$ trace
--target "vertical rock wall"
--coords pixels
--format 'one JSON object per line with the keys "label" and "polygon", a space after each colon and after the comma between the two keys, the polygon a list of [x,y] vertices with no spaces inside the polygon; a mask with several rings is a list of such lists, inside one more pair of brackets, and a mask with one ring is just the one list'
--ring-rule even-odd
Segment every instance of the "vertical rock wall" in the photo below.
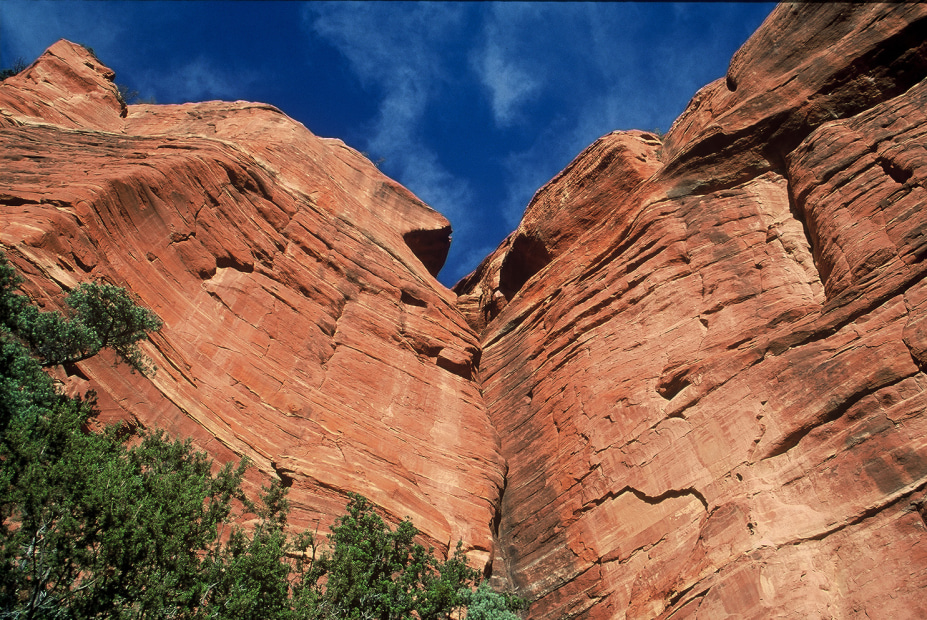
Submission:
{"label": "vertical rock wall", "polygon": [[[918,618],[927,614],[927,531],[923,516],[927,475],[927,383],[923,327],[927,178],[927,10],[921,5],[781,5],[734,58],[727,77],[702,88],[656,150],[651,135],[631,132],[602,138],[534,199],[519,230],[458,287],[461,309],[482,333],[482,388],[509,464],[495,570],[533,600],[531,618],[779,617]],[[506,288],[505,265],[535,264],[514,291]],[[595,221],[575,223],[587,194],[596,196]],[[566,247],[548,241],[551,228],[577,239]],[[630,157],[631,143],[645,156]],[[663,165],[650,166],[652,151]]]}

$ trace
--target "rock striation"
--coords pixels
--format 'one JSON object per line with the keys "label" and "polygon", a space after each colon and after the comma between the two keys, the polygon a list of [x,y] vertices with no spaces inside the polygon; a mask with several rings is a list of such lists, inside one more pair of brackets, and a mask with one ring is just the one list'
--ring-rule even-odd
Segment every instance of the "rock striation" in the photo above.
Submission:
{"label": "rock striation", "polygon": [[82,48],[62,40],[21,74],[0,84],[0,244],[28,281],[28,293],[48,307],[59,307],[64,289],[97,277],[127,286],[166,321],[146,350],[160,368],[152,379],[130,374],[103,358],[59,370],[71,390],[97,389],[104,418],[186,435],[221,461],[247,456],[257,464],[250,489],[275,476],[290,487],[294,525],[323,529],[343,508],[347,491],[363,492],[393,521],[407,515],[443,551],[461,537],[473,563],[530,600],[529,618],[919,618],[927,616],[927,216],[927,6],[918,4],[781,4],[733,58],[727,75],[699,91],[665,137],[634,131],[604,135],[535,195],[517,229],[451,292],[435,281],[449,244],[449,223],[343,143],[315,136],[271,106],[241,102],[129,107],[120,101],[109,70]]}
{"label": "rock striation", "polygon": [[[463,313],[482,334],[481,385],[509,467],[497,536],[501,544],[494,571],[532,600],[531,618],[890,618],[922,618],[927,612],[924,504],[927,485],[927,404],[924,337],[927,170],[927,6],[799,4],[779,6],[733,59],[727,76],[701,89],[658,146],[647,133],[608,135],[580,156],[569,169],[536,195],[518,231],[456,288]],[[587,208],[582,197],[597,192],[594,222],[573,223]],[[562,247],[547,231],[572,231],[575,242]],[[507,279],[505,265],[532,265]]]}
{"label": "rock striation", "polygon": [[96,389],[102,409],[101,421],[127,420],[139,427],[157,426],[193,440],[221,461],[247,456],[256,466],[252,489],[274,476],[290,488],[293,524],[323,531],[344,508],[349,490],[367,495],[394,521],[409,515],[434,547],[445,550],[462,538],[475,565],[486,565],[493,551],[490,530],[504,478],[504,463],[475,378],[479,340],[455,308],[455,297],[433,278],[447,256],[450,224],[342,141],[318,138],[271,106],[240,102],[161,106],[126,106],[119,100],[111,72],[83,48],[61,40],[22,73],[0,84],[0,237],[8,257],[29,280],[28,292],[50,308],[60,306],[64,291],[85,280],[102,279],[127,287],[164,320],[164,328],[144,349],[159,369],[150,380],[113,366],[111,359],[93,360],[65,369],[73,389]]}

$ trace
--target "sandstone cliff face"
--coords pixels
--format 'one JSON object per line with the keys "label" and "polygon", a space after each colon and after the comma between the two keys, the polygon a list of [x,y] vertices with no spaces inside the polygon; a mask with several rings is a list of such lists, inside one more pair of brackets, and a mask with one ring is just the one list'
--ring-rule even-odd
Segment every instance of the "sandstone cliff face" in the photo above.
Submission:
{"label": "sandstone cliff face", "polygon": [[325,527],[343,508],[347,490],[367,494],[392,519],[407,515],[442,549],[462,537],[476,565],[492,561],[492,576],[532,600],[529,618],[925,617],[927,578],[927,374],[927,193],[927,9],[922,5],[781,5],[735,56],[726,77],[703,88],[663,139],[645,132],[612,133],[600,139],[536,194],[517,230],[451,293],[434,281],[447,250],[448,222],[339,141],[320,139],[270,106],[238,102],[126,107],[117,100],[111,72],[82,49],[61,41],[21,75],[0,84],[0,244],[29,280],[29,293],[53,308],[76,282],[102,277],[131,289],[166,322],[147,350],[160,369],[150,381],[99,359],[61,371],[73,389],[98,389],[106,420],[123,419],[189,436],[222,461],[246,454],[259,465],[252,486],[273,475],[290,485],[296,526]]}
{"label": "sandstone cliff face", "polygon": [[0,239],[9,257],[29,280],[28,292],[52,307],[60,305],[64,290],[84,280],[102,278],[129,288],[164,320],[164,328],[144,349],[159,368],[152,380],[113,367],[111,359],[94,360],[68,369],[73,389],[97,389],[105,421],[120,419],[190,437],[220,460],[249,456],[257,466],[252,486],[275,476],[290,486],[294,525],[323,531],[344,509],[348,490],[365,494],[394,520],[410,515],[432,544],[443,550],[462,537],[476,566],[486,564],[493,550],[490,529],[504,475],[504,464],[474,376],[480,345],[454,306],[455,297],[433,279],[447,254],[449,223],[339,140],[320,139],[272,107],[240,102],[169,106],[124,106],[117,98],[111,72],[83,49],[62,40],[23,73],[0,84]]}
{"label": "sandstone cliff face", "polygon": [[[501,547],[494,572],[507,578],[532,600],[531,618],[925,617],[927,570],[923,509],[927,484],[927,393],[925,325],[927,127],[927,9],[922,5],[813,5],[781,5],[734,58],[727,77],[702,88],[655,152],[663,165],[650,168],[652,137],[637,133],[606,137],[577,159],[578,177],[567,172],[538,194],[518,231],[468,279],[456,286],[462,309],[482,334],[482,389],[509,465],[498,534]],[[601,192],[593,225],[573,226],[590,186]],[[506,289],[505,265],[532,264],[514,292]],[[550,229],[575,231],[572,246],[548,242]],[[618,144],[635,144],[644,157],[608,156]],[[566,197],[552,211],[550,195]]]}

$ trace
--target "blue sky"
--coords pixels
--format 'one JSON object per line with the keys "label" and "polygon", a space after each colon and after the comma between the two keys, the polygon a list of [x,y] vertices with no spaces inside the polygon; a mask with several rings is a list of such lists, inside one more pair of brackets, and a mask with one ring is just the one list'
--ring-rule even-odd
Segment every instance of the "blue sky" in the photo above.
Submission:
{"label": "blue sky", "polygon": [[534,192],[598,137],[616,129],[666,130],[699,88],[725,74],[730,57],[771,12],[773,3],[602,3],[196,2],[29,2],[6,0],[0,3],[0,65],[7,67],[20,57],[29,63],[57,39],[65,38],[93,48],[100,59],[117,72],[116,81],[164,104],[215,99],[265,101],[278,107],[318,135],[339,138],[381,163],[381,168],[451,220],[454,231],[450,256],[438,279],[449,286],[471,271],[517,224]]}

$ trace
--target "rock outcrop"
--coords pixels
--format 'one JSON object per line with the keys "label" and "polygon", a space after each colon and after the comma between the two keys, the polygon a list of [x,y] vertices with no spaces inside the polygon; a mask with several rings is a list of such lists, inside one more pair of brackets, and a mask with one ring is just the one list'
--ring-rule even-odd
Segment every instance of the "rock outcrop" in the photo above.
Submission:
{"label": "rock outcrop", "polygon": [[28,294],[52,308],[75,283],[99,277],[129,287],[166,325],[145,349],[160,369],[151,380],[99,359],[60,370],[72,390],[97,389],[106,421],[119,419],[188,436],[221,461],[248,455],[257,465],[250,488],[273,476],[290,486],[296,526],[324,528],[343,509],[348,490],[366,494],[393,520],[408,515],[441,550],[462,537],[473,561],[531,601],[529,618],[919,618],[927,616],[927,214],[927,6],[916,4],[781,4],[732,60],[727,76],[702,89],[663,139],[647,132],[614,132],[597,141],[535,195],[518,229],[451,293],[434,280],[447,252],[449,223],[341,142],[318,138],[271,106],[239,102],[125,107],[112,83],[112,73],[83,49],[62,41],[21,74],[0,84],[0,243],[28,281]]}
{"label": "rock outcrop", "polygon": [[[501,549],[494,568],[533,601],[531,618],[763,618],[913,618],[927,615],[924,504],[927,481],[927,403],[924,336],[927,169],[927,8],[923,5],[780,5],[734,58],[727,76],[701,89],[655,151],[659,169],[648,168],[653,137],[635,133],[606,137],[577,158],[578,178],[567,172],[538,194],[518,231],[457,288],[462,309],[482,334],[482,389],[509,466],[498,534]],[[606,197],[591,225],[574,226],[575,213],[587,210],[581,195],[611,187],[623,178],[632,183]],[[608,159],[608,144],[636,143],[643,156]],[[512,291],[505,279],[507,264],[532,265]],[[549,229],[577,239],[566,248],[547,243]],[[574,196],[558,203],[548,196]]]}
{"label": "rock outcrop", "polygon": [[393,521],[409,516],[439,550],[463,538],[473,563],[484,566],[493,552],[490,530],[504,478],[504,464],[474,376],[480,344],[455,307],[455,297],[433,279],[448,252],[450,224],[341,141],[319,138],[269,105],[217,102],[172,106],[126,106],[118,99],[111,73],[84,49],[62,40],[19,75],[0,83],[0,239],[8,256],[29,281],[28,292],[50,308],[60,306],[64,291],[84,280],[103,279],[129,288],[164,320],[164,328],[144,348],[159,369],[150,380],[112,365],[112,359],[91,360],[68,369],[73,389],[96,389],[106,422],[119,419],[189,437],[221,461],[247,456],[257,465],[252,486],[275,476],[290,487],[293,524],[323,531],[344,509],[348,490],[368,495]]}

